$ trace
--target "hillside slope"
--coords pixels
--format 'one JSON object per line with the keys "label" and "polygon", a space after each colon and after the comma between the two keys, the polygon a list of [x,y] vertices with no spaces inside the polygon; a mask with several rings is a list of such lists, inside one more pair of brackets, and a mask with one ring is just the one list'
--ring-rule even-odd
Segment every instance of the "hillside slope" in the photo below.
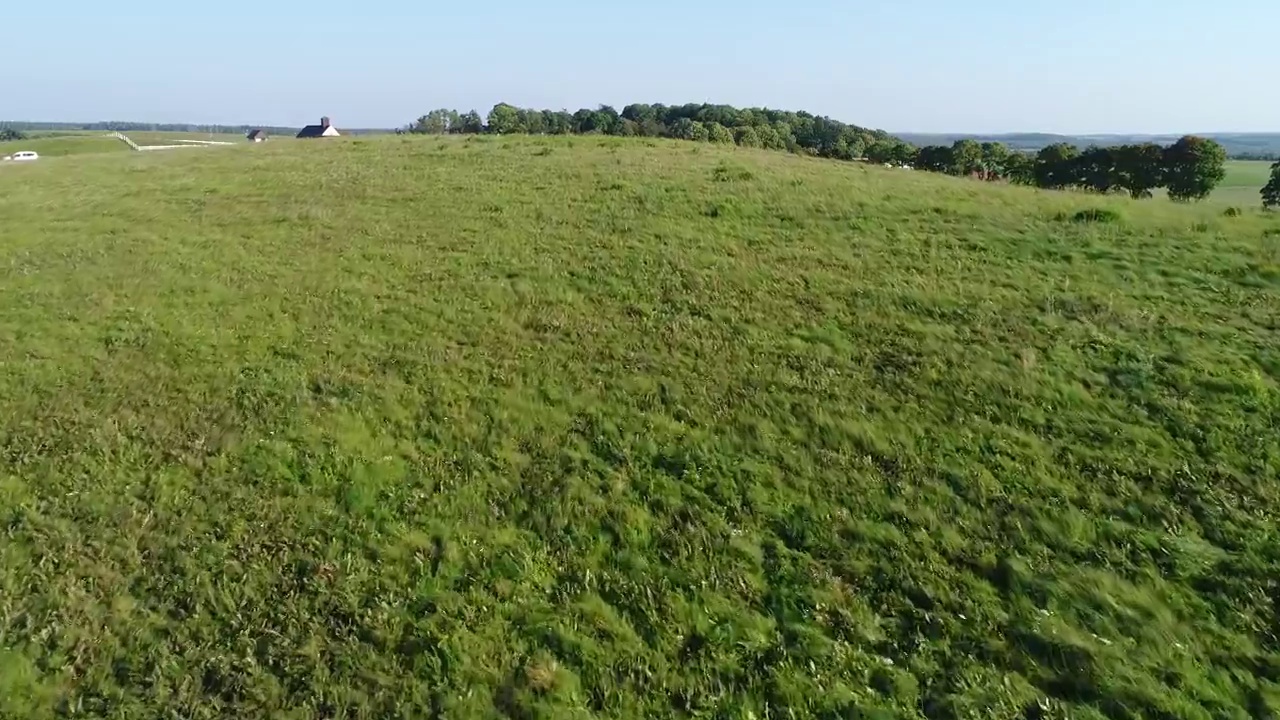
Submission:
{"label": "hillside slope", "polygon": [[598,138],[392,138],[73,158],[0,169],[0,592],[0,717],[612,717],[1247,718],[1280,711],[1280,483],[1280,221],[1256,213],[1224,218],[1214,208],[1093,198],[705,145]]}

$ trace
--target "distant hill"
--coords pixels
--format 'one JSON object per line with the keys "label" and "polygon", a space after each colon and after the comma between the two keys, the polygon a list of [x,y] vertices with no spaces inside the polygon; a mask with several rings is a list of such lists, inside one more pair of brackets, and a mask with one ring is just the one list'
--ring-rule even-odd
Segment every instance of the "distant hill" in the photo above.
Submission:
{"label": "distant hill", "polygon": [[[1042,133],[974,134],[958,134],[894,133],[897,137],[916,145],[949,145],[960,139],[972,139],[982,142],[1001,142],[1012,148],[1027,151],[1036,151],[1051,144],[1064,142],[1083,147],[1090,145],[1106,146],[1142,142],[1153,142],[1169,144],[1177,140],[1181,135],[1121,134],[1089,135],[1065,135]],[[1197,133],[1205,137],[1211,138],[1222,144],[1232,158],[1251,159],[1280,159],[1280,133]]]}

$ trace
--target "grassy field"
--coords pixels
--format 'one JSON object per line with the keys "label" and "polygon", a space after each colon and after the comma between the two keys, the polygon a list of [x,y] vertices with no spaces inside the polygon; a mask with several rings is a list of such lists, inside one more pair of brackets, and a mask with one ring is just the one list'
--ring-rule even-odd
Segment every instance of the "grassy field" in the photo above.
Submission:
{"label": "grassy field", "polygon": [[1263,718],[1280,710],[1280,219],[1255,212],[1050,192],[706,145],[599,138],[387,138],[244,146],[203,153],[122,153],[10,168],[0,174],[0,717],[392,717]]}
{"label": "grassy field", "polygon": [[[56,157],[72,155],[125,152],[131,150],[126,144],[104,132],[82,133],[77,134],[66,132],[53,133],[47,131],[43,133],[32,133],[28,140],[0,142],[0,156],[9,155],[15,152],[30,150],[37,152],[43,157]],[[180,140],[192,140],[237,143],[244,141],[243,136],[238,134],[185,133],[181,132],[140,132],[123,133],[140,145],[166,145],[175,144]]]}
{"label": "grassy field", "polygon": [[1211,197],[1211,200],[1244,207],[1258,207],[1261,202],[1260,190],[1269,181],[1272,163],[1261,161],[1240,161],[1232,160],[1227,163],[1227,176]]}
{"label": "grassy field", "polygon": [[25,140],[0,142],[0,156],[5,156],[22,151],[34,151],[43,157],[57,157],[71,155],[123,152],[129,150],[128,146],[116,139],[100,134],[92,135],[61,135],[29,138]]}
{"label": "grassy field", "polygon": [[184,140],[211,141],[236,143],[245,141],[244,135],[238,133],[178,132],[156,132],[139,131],[123,133],[140,145],[164,145],[173,144],[177,141]]}

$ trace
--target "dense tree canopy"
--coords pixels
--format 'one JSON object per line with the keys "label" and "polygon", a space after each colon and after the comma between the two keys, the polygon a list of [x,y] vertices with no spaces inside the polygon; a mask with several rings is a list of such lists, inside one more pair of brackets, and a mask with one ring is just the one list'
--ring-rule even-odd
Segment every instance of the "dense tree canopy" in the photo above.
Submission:
{"label": "dense tree canopy", "polygon": [[1182,201],[1203,199],[1209,195],[1215,186],[1225,178],[1226,151],[1220,144],[1212,140],[1193,136],[1186,136],[1164,150],[1164,176],[1169,195],[1173,199]]}
{"label": "dense tree canopy", "polygon": [[1057,143],[1041,149],[1036,157],[1034,172],[1035,183],[1040,187],[1051,189],[1063,189],[1076,184],[1077,159],[1081,156],[1080,150],[1074,146],[1066,143]]}
{"label": "dense tree canopy", "polygon": [[1112,149],[1116,171],[1116,184],[1122,189],[1130,193],[1133,198],[1150,198],[1153,190],[1163,186],[1165,173],[1163,159],[1163,148],[1154,142],[1132,145],[1124,145]]}
{"label": "dense tree canopy", "polygon": [[8,127],[0,128],[0,141],[14,141],[26,139],[26,137],[22,132],[16,129]]}

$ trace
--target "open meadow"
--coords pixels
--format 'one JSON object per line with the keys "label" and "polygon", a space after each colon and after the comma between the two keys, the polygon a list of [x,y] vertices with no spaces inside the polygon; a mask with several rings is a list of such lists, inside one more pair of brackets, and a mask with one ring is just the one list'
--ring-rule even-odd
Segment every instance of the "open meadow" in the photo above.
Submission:
{"label": "open meadow", "polygon": [[1228,218],[1221,207],[1060,193],[707,144],[613,138],[387,137],[151,153],[107,152],[0,170],[0,717],[547,718],[1261,718],[1280,714],[1280,221],[1253,208]]}
{"label": "open meadow", "polygon": [[23,151],[33,151],[46,158],[77,155],[126,152],[131,149],[120,141],[103,133],[80,135],[52,135],[33,137],[22,140],[0,142],[0,157]]}
{"label": "open meadow", "polygon": [[1244,207],[1257,207],[1261,201],[1260,191],[1268,183],[1273,162],[1230,160],[1226,164],[1227,175],[1211,196],[1209,200]]}

